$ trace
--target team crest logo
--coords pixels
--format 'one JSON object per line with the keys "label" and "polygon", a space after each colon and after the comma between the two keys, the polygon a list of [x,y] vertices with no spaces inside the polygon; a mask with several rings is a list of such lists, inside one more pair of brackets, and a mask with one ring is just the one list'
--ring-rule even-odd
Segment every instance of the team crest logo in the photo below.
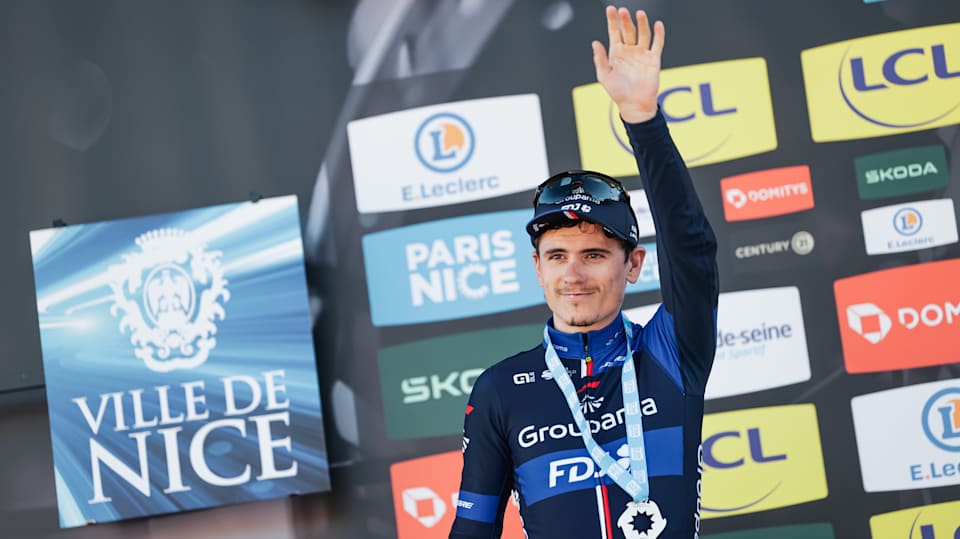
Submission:
{"label": "team crest logo", "polygon": [[586,416],[586,414],[595,412],[601,408],[603,404],[604,397],[594,397],[587,394],[581,402],[581,410]]}
{"label": "team crest logo", "polygon": [[123,313],[118,327],[122,332],[131,331],[130,341],[135,347],[134,353],[153,372],[168,372],[180,369],[191,369],[203,364],[216,344],[216,321],[225,317],[223,305],[230,296],[220,263],[221,251],[205,252],[203,244],[186,232],[176,229],[160,229],[145,233],[135,240],[141,251],[124,255],[122,264],[112,266],[107,270],[113,295],[112,315]]}

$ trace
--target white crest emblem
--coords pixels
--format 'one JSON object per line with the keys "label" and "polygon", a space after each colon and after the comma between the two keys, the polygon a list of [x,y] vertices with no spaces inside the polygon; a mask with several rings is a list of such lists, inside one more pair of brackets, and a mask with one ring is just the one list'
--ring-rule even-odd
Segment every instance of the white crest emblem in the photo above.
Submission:
{"label": "white crest emblem", "polygon": [[230,296],[220,263],[221,251],[206,252],[203,245],[188,233],[178,229],[158,229],[143,234],[135,240],[141,251],[123,255],[123,263],[108,268],[109,283],[113,293],[112,315],[123,314],[118,326],[121,332],[131,331],[130,341],[135,347],[134,353],[153,372],[169,372],[174,370],[195,368],[205,362],[210,352],[216,345],[215,335],[217,328],[214,321],[225,317],[223,306]]}

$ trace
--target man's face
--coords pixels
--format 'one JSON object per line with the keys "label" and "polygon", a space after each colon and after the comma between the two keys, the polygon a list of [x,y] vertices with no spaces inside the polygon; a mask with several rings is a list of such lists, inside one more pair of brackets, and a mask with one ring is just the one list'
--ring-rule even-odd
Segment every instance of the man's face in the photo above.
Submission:
{"label": "man's face", "polygon": [[541,235],[538,251],[533,254],[539,284],[543,287],[547,304],[553,313],[555,328],[568,333],[591,331],[604,327],[616,318],[621,308],[626,285],[637,281],[645,253],[642,247],[637,247],[627,258],[619,241],[606,235],[600,226],[586,222],[581,222],[576,226],[549,230]]}

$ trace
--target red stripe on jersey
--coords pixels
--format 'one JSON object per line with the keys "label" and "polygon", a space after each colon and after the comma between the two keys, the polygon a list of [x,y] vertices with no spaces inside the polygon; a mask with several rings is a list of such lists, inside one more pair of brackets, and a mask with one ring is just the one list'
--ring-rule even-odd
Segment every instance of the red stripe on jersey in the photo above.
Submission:
{"label": "red stripe on jersey", "polygon": [[607,486],[603,484],[601,488],[603,497],[604,509],[605,524],[607,529],[607,536],[610,537],[613,531],[610,508],[609,507],[609,500]]}

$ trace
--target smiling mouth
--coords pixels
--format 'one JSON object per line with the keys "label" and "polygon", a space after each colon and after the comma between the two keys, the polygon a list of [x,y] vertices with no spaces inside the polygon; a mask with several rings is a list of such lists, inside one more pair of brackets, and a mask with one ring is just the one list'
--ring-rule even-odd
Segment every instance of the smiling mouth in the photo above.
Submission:
{"label": "smiling mouth", "polygon": [[564,297],[572,297],[576,298],[579,297],[583,297],[591,295],[595,292],[591,291],[559,291],[558,294]]}

